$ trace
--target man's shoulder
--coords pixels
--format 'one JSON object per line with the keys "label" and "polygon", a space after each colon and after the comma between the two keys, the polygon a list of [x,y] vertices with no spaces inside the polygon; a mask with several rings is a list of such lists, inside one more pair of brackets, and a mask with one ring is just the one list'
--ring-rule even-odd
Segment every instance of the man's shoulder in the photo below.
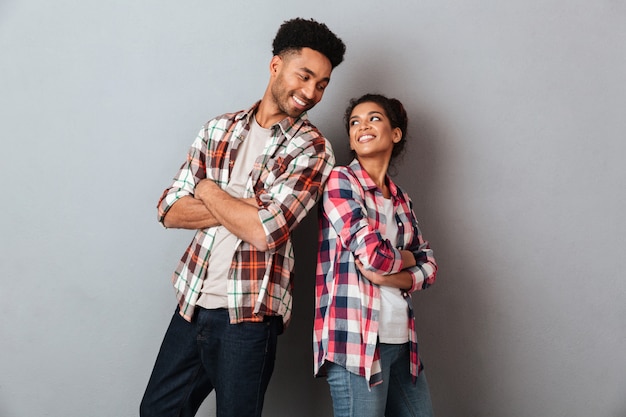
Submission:
{"label": "man's shoulder", "polygon": [[220,124],[232,124],[246,117],[247,113],[247,110],[237,110],[239,111],[224,113],[214,117],[206,122],[204,126],[210,126]]}
{"label": "man's shoulder", "polygon": [[260,102],[253,103],[253,105],[246,109],[236,110],[238,111],[224,113],[214,117],[205,123],[205,127],[209,126],[224,125],[231,125],[242,120],[244,121],[248,121],[250,115],[254,113]]}
{"label": "man's shoulder", "polygon": [[304,131],[288,139],[287,152],[296,155],[303,155],[314,156],[317,158],[322,157],[333,161],[332,165],[334,166],[334,150],[330,141],[326,137],[322,135],[320,131],[316,129],[313,129],[308,131]]}
{"label": "man's shoulder", "polygon": [[295,143],[299,143],[301,147],[304,143],[308,146],[317,147],[321,146],[332,149],[330,142],[326,137],[314,124],[310,122],[308,118],[304,118],[299,120],[291,126],[290,130],[285,132],[289,140]]}

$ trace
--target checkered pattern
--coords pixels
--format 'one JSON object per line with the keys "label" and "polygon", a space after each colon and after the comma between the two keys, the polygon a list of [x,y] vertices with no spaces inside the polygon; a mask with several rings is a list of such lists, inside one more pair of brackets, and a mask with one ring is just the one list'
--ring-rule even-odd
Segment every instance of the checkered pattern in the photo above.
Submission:
{"label": "checkered pattern", "polygon": [[[288,325],[292,308],[292,277],[294,257],[290,233],[301,221],[318,200],[325,182],[334,164],[334,155],[330,144],[303,114],[297,119],[287,118],[273,126],[273,135],[260,156],[256,160],[243,197],[256,197],[259,205],[259,217],[265,230],[269,249],[265,252],[257,251],[250,243],[239,240],[227,283],[228,303],[231,322],[261,321],[265,315],[280,315]],[[194,194],[196,184],[207,177],[224,189],[228,183],[238,148],[249,132],[251,118],[258,106],[258,102],[248,110],[220,116],[208,122],[202,129],[188,152],[187,158],[170,187],[166,189],[158,203],[158,220],[162,222],[169,208],[180,198]],[[215,236],[215,228],[198,230],[177,266],[172,279],[179,302],[181,315],[187,320],[191,320],[207,271],[209,257]]]}
{"label": "checkered pattern", "polygon": [[415,378],[421,369],[418,353],[414,318],[410,292],[427,288],[435,282],[437,266],[428,242],[424,241],[418,226],[410,198],[388,178],[398,229],[398,248],[393,247],[388,240],[383,239],[379,231],[385,227],[385,217],[375,208],[382,204],[382,193],[355,159],[348,167],[335,167],[331,173],[321,200],[318,261],[316,275],[316,308],[314,331],[315,375],[324,375],[323,362],[330,361],[345,367],[348,371],[363,376],[373,385],[380,383],[382,377],[377,346],[380,305],[380,288],[361,276],[355,264],[355,259],[359,259],[367,269],[383,274],[398,273],[402,267],[400,249],[411,250],[418,260],[417,266],[407,269],[414,279],[411,291],[403,293],[409,307],[409,325],[408,331],[411,350],[410,371]]}

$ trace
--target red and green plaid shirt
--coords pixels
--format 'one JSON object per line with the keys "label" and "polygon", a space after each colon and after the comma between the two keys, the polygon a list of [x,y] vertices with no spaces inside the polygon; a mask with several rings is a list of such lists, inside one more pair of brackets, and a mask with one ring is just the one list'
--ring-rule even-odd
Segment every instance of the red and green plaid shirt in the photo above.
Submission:
{"label": "red and green plaid shirt", "polygon": [[417,340],[410,292],[427,288],[435,282],[437,267],[432,251],[421,235],[409,196],[387,177],[395,214],[393,220],[398,226],[398,240],[396,248],[381,236],[380,230],[384,230],[387,220],[376,207],[382,206],[383,194],[356,159],[349,166],[336,168],[331,172],[320,204],[319,229],[319,246],[316,276],[316,302],[314,330],[315,375],[324,375],[323,362],[329,361],[342,366],[352,373],[363,376],[372,386],[383,381],[377,348],[380,305],[380,291],[379,286],[362,277],[354,262],[358,258],[367,269],[384,275],[399,272],[403,266],[399,250],[410,250],[416,258],[418,265],[406,269],[413,278],[412,288],[403,294],[408,304],[408,333],[411,353],[410,371],[415,378],[421,369],[417,348]]}
{"label": "red and green plaid shirt", "polygon": [[[272,136],[261,155],[256,158],[243,198],[256,197],[259,207],[259,218],[265,230],[269,250],[259,251],[247,242],[239,240],[232,262],[227,283],[227,297],[231,322],[260,321],[267,315],[279,315],[288,325],[292,308],[292,279],[294,256],[290,233],[302,220],[318,199],[329,174],[334,165],[334,156],[331,145],[303,114],[298,119],[286,118],[272,127]],[[224,189],[228,183],[238,148],[249,132],[251,118],[258,107],[258,102],[248,110],[220,116],[208,122],[202,129],[188,152],[187,158],[170,187],[165,190],[158,203],[158,218],[161,223],[169,208],[182,196],[193,196],[196,184],[207,177]],[[216,228],[198,230],[175,270],[172,280],[176,291],[182,317],[191,321],[207,270]]]}

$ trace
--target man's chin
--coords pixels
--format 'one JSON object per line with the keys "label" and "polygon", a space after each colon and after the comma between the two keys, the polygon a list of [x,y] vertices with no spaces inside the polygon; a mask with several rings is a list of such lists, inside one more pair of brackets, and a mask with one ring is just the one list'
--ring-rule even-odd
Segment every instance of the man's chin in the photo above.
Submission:
{"label": "man's chin", "polygon": [[312,106],[310,107],[304,108],[304,109],[293,106],[288,106],[290,107],[284,106],[288,108],[281,108],[282,112],[286,115],[292,118],[297,118],[312,108]]}
{"label": "man's chin", "polygon": [[299,117],[309,109],[301,110],[295,110],[295,109],[286,114],[292,118],[297,118]]}

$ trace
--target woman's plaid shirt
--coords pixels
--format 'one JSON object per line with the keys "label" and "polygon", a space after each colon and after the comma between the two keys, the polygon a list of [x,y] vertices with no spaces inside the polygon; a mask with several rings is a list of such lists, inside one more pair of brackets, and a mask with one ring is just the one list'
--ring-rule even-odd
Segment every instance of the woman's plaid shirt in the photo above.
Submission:
{"label": "woman's plaid shirt", "polygon": [[373,385],[382,382],[382,377],[377,346],[380,305],[380,288],[360,275],[354,261],[358,258],[367,269],[382,274],[397,273],[403,268],[399,250],[404,249],[413,252],[417,260],[417,266],[407,269],[413,278],[413,285],[410,291],[403,293],[409,307],[409,325],[407,330],[411,351],[410,371],[415,378],[421,369],[418,353],[414,318],[410,292],[427,288],[435,282],[437,266],[428,242],[424,241],[418,226],[410,198],[388,178],[395,214],[394,220],[398,227],[398,242],[396,248],[379,233],[389,221],[376,208],[382,204],[383,194],[355,159],[348,167],[335,167],[330,175],[320,205],[319,249],[316,276],[316,304],[314,328],[315,375],[324,375],[323,362],[329,361],[345,367],[350,372],[363,376]]}
{"label": "woman's plaid shirt", "polygon": [[[245,190],[244,198],[256,196],[259,206],[259,216],[267,236],[268,252],[259,251],[247,242],[239,240],[228,278],[227,295],[231,323],[246,321],[261,321],[265,315],[280,315],[288,325],[292,307],[292,278],[294,258],[290,233],[301,221],[318,200],[325,182],[334,164],[334,155],[330,144],[303,114],[298,119],[286,118],[272,127],[273,134],[262,154],[256,160]],[[165,190],[158,204],[158,218],[161,223],[169,209],[180,197],[193,195],[196,184],[207,177],[224,189],[228,183],[238,148],[249,132],[250,122],[259,102],[246,111],[222,115],[208,122],[202,129],[188,152],[187,158],[170,187]],[[175,270],[172,280],[177,293],[181,314],[186,320],[191,320],[207,272],[209,256],[215,235],[215,228],[198,230]]]}

